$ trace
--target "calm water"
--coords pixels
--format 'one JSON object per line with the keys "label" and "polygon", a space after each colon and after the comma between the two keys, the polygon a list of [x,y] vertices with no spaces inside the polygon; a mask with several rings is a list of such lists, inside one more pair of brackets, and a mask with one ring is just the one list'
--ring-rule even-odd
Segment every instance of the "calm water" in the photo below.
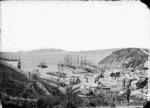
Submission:
{"label": "calm water", "polygon": [[[19,54],[21,58],[22,64],[22,68],[26,70],[30,69],[37,68],[37,65],[42,61],[44,61],[50,65],[55,65],[57,64],[59,60],[63,60],[65,55],[69,54],[66,52],[60,52],[58,53],[19,53]],[[94,61],[96,65],[99,61],[100,61],[105,57],[109,55],[110,53],[111,55],[112,50],[103,50],[105,51],[90,52],[86,53],[86,59],[92,61],[93,63]],[[71,53],[72,57],[77,58],[77,56],[81,57],[81,55],[84,60],[85,54],[84,52],[80,52],[78,53]]]}
{"label": "calm water", "polygon": [[[50,75],[46,74],[48,72],[53,72],[58,71],[58,69],[57,65],[59,61],[64,59],[64,56],[68,54],[67,52],[60,52],[58,53],[19,53],[21,59],[22,69],[26,71],[33,71],[35,69],[39,69],[41,73],[41,77],[50,78]],[[94,64],[96,64],[100,61],[105,57],[109,55],[112,51],[112,50],[109,51],[105,50],[107,51],[96,52],[92,52],[86,53],[86,57],[88,61],[89,60],[96,63]],[[37,65],[41,62],[43,61],[46,62],[48,66],[48,68],[38,68]],[[72,57],[76,58],[78,56],[83,56],[84,59],[85,53],[83,52],[79,52],[81,53],[74,53],[73,52]],[[73,75],[72,70],[67,68],[64,68],[64,72],[68,74],[66,75]],[[79,76],[82,81],[82,82],[86,82],[86,79],[84,78],[84,74],[80,74]],[[93,82],[93,78],[88,78],[90,79],[88,80]]]}

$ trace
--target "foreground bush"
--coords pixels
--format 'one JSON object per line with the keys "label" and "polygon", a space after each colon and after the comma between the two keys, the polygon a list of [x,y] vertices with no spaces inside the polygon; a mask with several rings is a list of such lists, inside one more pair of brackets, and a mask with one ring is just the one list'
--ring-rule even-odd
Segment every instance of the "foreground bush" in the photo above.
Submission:
{"label": "foreground bush", "polygon": [[65,94],[61,93],[63,94],[60,93],[56,95],[52,95],[45,97],[40,97],[37,103],[38,104],[38,108],[76,108],[80,107],[83,101],[77,94],[77,93],[70,89],[67,89]]}

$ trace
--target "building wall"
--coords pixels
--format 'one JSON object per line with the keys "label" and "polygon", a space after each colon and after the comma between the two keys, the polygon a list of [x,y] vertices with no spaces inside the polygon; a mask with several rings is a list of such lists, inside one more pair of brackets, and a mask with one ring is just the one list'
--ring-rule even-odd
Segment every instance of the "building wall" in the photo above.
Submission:
{"label": "building wall", "polygon": [[107,87],[114,88],[122,88],[123,86],[123,79],[121,78],[113,79],[109,77],[110,78],[103,78],[99,79],[99,82]]}

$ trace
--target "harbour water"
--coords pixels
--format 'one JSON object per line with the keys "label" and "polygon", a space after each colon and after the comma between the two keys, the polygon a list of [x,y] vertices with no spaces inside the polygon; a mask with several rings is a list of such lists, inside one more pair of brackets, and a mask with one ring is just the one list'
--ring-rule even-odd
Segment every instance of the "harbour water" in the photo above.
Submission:
{"label": "harbour water", "polygon": [[[38,69],[40,71],[42,79],[43,78],[51,79],[50,78],[52,77],[49,75],[45,73],[50,72],[54,72],[58,71],[58,67],[57,65],[59,61],[64,59],[64,56],[68,53],[66,52],[60,52],[58,53],[21,53],[19,54],[21,61],[21,66],[22,70],[26,71],[31,72]],[[96,64],[106,56],[112,52],[108,52],[108,54],[106,53],[91,53],[87,54],[87,60],[89,60],[95,63]],[[78,75],[81,81],[80,85],[84,84],[86,81],[85,74],[74,74],[76,75]],[[63,72],[67,73],[67,76],[75,75],[73,74],[75,73],[72,73],[72,69],[68,68],[64,68],[63,71]],[[47,65],[48,67],[46,68],[42,68],[36,66],[39,64],[41,64],[39,63],[44,61]],[[93,76],[88,76],[88,81],[89,83],[93,83],[94,81]],[[78,55],[79,56],[83,56],[84,58],[85,53],[77,53],[79,54],[73,53],[72,57],[73,56],[74,57]],[[14,62],[9,62],[12,64],[16,66],[17,64]]]}

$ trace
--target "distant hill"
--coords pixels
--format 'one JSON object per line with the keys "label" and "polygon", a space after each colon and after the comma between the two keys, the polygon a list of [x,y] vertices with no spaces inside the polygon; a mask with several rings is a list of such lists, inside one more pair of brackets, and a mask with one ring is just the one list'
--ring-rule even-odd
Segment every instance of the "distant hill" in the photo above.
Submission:
{"label": "distant hill", "polygon": [[122,49],[115,51],[113,51],[110,55],[106,57],[98,63],[100,66],[101,67],[105,67],[103,66],[111,68],[114,67],[132,68],[143,68],[145,63],[148,61],[148,54],[145,53],[148,52],[148,49],[131,48],[125,48],[127,49]]}
{"label": "distant hill", "polygon": [[40,49],[36,50],[26,51],[20,51],[17,53],[26,53],[24,52],[29,53],[51,53],[60,52],[64,52],[64,50],[58,49]]}
{"label": "distant hill", "polygon": [[[101,53],[106,52],[111,52],[117,50],[117,48],[115,49],[109,49],[95,50],[88,50],[74,51],[67,51],[60,49],[56,49],[50,48],[52,49],[42,49],[27,51],[19,51],[16,53],[49,53],[62,52],[75,53],[82,53],[80,54],[85,53],[100,53],[103,52]],[[9,53],[8,51],[7,53]],[[10,53],[11,53],[11,52],[10,51]]]}
{"label": "distant hill", "polygon": [[81,53],[85,53],[89,54],[94,53],[92,54],[99,53],[107,53],[108,51],[108,53],[118,50],[120,48],[115,48],[111,49],[105,49],[93,50],[85,50],[81,51],[83,50],[79,51],[72,51],[74,52]]}

